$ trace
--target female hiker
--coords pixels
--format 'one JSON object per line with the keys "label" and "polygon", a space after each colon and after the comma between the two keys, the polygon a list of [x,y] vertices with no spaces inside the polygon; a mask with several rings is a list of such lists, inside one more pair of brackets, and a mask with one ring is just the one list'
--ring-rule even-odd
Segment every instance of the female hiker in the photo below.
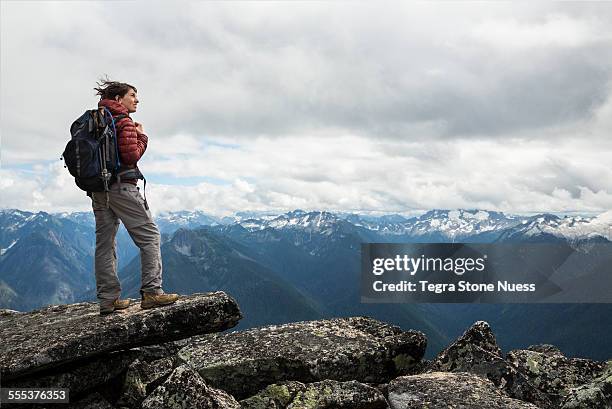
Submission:
{"label": "female hiker", "polygon": [[142,197],[137,186],[138,179],[144,179],[136,164],[147,148],[148,139],[141,124],[134,122],[128,115],[137,111],[138,98],[136,88],[131,85],[106,79],[98,83],[95,89],[101,98],[97,106],[106,108],[116,117],[117,141],[121,166],[116,182],[110,186],[110,192],[90,192],[96,225],[95,272],[98,298],[101,316],[129,307],[129,300],[120,300],[121,287],[117,275],[116,236],[120,220],[124,224],[133,241],[140,250],[141,264],[141,308],[152,308],[170,304],[178,299],[178,294],[165,294],[162,289],[162,262],[160,248],[160,233],[153,219],[146,199]]}

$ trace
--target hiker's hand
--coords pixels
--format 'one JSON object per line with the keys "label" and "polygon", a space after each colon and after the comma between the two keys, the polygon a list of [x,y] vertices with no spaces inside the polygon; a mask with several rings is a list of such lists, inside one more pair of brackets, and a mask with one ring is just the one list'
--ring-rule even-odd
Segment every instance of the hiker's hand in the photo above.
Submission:
{"label": "hiker's hand", "polygon": [[141,123],[135,122],[135,126],[138,133],[144,133],[143,127]]}

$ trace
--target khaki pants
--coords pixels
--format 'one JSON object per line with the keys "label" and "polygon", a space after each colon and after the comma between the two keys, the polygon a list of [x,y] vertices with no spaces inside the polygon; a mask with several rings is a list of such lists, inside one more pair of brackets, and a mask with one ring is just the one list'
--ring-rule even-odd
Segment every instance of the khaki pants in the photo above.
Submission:
{"label": "khaki pants", "polygon": [[110,304],[120,296],[121,289],[117,274],[116,236],[120,220],[124,224],[133,241],[140,250],[141,262],[141,275],[142,283],[140,292],[154,293],[158,294],[162,293],[162,264],[160,248],[160,234],[146,203],[141,195],[137,186],[127,183],[114,183],[108,193],[108,202],[106,192],[92,192],[92,205],[95,217],[96,227],[95,271],[97,290],[97,297],[101,305]]}

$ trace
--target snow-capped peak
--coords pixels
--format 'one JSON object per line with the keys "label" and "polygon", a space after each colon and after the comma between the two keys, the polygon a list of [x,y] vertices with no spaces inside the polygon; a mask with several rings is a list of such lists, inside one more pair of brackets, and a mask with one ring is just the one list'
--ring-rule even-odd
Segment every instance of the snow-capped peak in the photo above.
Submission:
{"label": "snow-capped peak", "polygon": [[427,235],[436,232],[448,238],[456,239],[469,235],[473,235],[486,232],[508,228],[520,222],[515,216],[507,216],[503,213],[490,211],[457,209],[453,210],[444,210],[434,209],[416,218],[409,220],[406,224],[410,226],[409,233],[416,236],[423,235]]}

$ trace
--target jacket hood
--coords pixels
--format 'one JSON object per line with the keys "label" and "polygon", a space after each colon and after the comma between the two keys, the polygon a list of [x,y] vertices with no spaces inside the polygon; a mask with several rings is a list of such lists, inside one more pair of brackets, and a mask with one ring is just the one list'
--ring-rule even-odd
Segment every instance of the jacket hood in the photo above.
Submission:
{"label": "jacket hood", "polygon": [[105,107],[109,109],[113,115],[118,115],[120,114],[129,115],[127,108],[122,105],[118,102],[114,100],[108,99],[101,99],[98,104],[98,107]]}

